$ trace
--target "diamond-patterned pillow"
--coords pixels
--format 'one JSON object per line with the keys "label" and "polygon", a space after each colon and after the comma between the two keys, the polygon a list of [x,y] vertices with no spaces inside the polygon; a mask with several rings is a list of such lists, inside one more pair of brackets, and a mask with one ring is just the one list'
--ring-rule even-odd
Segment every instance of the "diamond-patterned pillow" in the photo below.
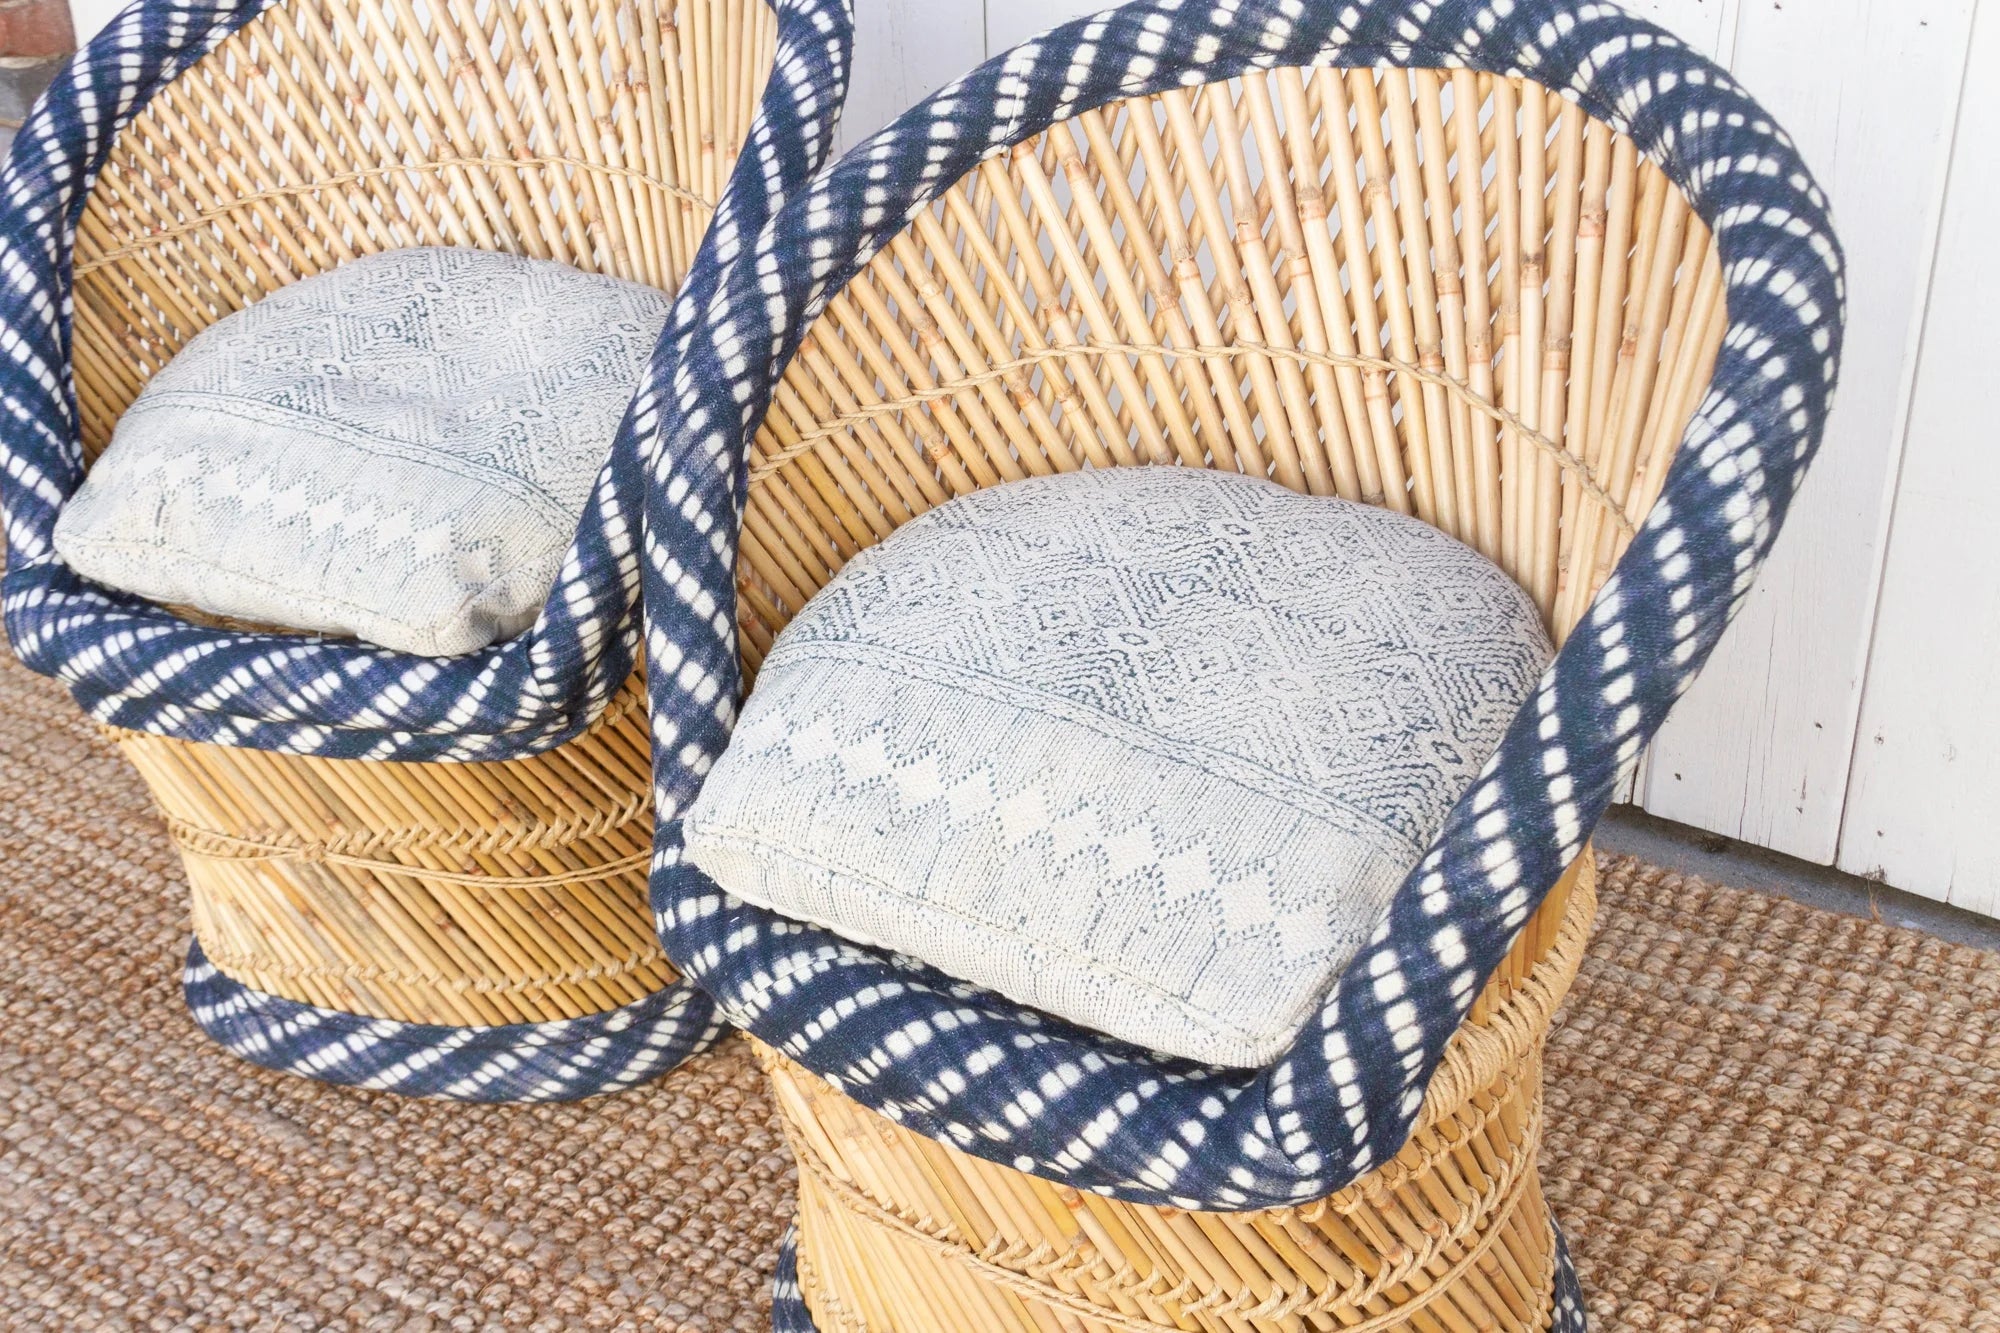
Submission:
{"label": "diamond-patterned pillow", "polygon": [[556,579],[588,498],[672,305],[666,292],[554,263],[471,249],[416,248],[370,255],[277,291],[201,332],[150,381],[119,422],[112,442],[58,520],[53,541],[61,558],[86,578],[139,596],[269,625],[349,635],[395,650],[440,657],[472,652],[531,626]]}
{"label": "diamond-patterned pillow", "polygon": [[1172,467],[1092,471],[1029,481],[964,496],[913,522],[851,562],[779,637],[725,753],[684,821],[691,858],[724,888],[753,903],[923,960],[950,974],[1143,1047],[1214,1064],[1257,1067],[1283,1052],[1380,918],[1391,896],[1495,747],[1552,654],[1530,598],[1480,555],[1418,520],[1233,474]]}

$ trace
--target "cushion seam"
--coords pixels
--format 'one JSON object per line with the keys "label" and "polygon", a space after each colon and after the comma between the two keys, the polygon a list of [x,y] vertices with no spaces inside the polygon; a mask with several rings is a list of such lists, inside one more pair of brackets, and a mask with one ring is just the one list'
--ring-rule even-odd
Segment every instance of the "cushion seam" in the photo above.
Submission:
{"label": "cushion seam", "polygon": [[[1070,960],[1102,968],[1116,977],[1157,996],[1210,1035],[1250,1041],[1256,1034],[1190,1007],[1190,1002],[1107,960],[1076,952],[1060,943],[1046,941],[1001,924],[984,921],[933,900],[921,898],[865,872],[812,857],[747,830],[698,825],[692,818],[683,821],[684,837],[692,854],[696,842],[707,841],[790,861],[795,865],[847,878],[866,887],[874,887],[902,901],[951,917],[979,929],[1048,949]],[[1295,1007],[1301,1022],[1323,1002],[1324,991]],[[1295,1024],[1279,1037],[1285,1041],[1296,1028]],[[766,906],[766,910],[788,915],[782,909]],[[840,932],[822,922],[813,922],[823,928]],[[699,868],[699,856],[693,858]]]}
{"label": "cushion seam", "polygon": [[[257,575],[219,564],[209,558],[184,551],[166,542],[153,542],[124,538],[86,537],[66,537],[63,544],[71,548],[170,555],[180,562],[197,566],[217,574],[251,583],[271,592],[297,597],[310,597],[326,604],[380,621],[393,620],[391,615],[341,597],[321,592],[305,594],[297,586],[275,583]],[[527,562],[485,583],[454,606],[453,615],[462,614],[466,607],[497,584],[518,575],[533,562]],[[459,653],[414,653],[418,656],[461,657],[492,647],[490,643]],[[306,634],[335,633],[327,630],[299,630]],[[157,600],[140,593],[128,593],[152,601]],[[394,623],[408,626],[411,622],[395,619]],[[74,562],[64,559],[63,563],[74,570]],[[435,643],[435,631],[425,634]],[[209,611],[218,615],[232,613]]]}
{"label": "cushion seam", "polygon": [[[950,692],[964,684],[964,692],[993,704],[1064,725],[1074,725],[1114,744],[1126,745],[1168,763],[1250,791],[1310,817],[1326,819],[1326,809],[1363,825],[1367,833],[1386,837],[1413,861],[1422,855],[1426,845],[1363,810],[1252,760],[1189,742],[1177,742],[1120,719],[1107,719],[1132,735],[1118,735],[1110,728],[1039,707],[1013,695],[1017,692],[1031,700],[1050,697],[1021,688],[1001,677],[967,671],[956,663],[941,667],[936,661],[880,645],[841,640],[813,640],[813,646],[852,652],[845,664],[897,676],[887,663],[866,660],[868,654],[880,654],[898,667],[914,669],[922,683]],[[1226,765],[1267,775],[1274,783],[1306,794],[1306,800],[1265,791],[1237,776],[1166,751],[1167,743],[1212,756]],[[774,653],[766,659],[764,680],[774,679],[774,673],[798,666],[825,665],[796,649],[788,662]],[[1105,714],[1082,706],[1079,711],[1102,720]],[[948,681],[935,678],[948,670],[956,678]],[[1165,744],[1144,744],[1132,738],[1154,739]]]}

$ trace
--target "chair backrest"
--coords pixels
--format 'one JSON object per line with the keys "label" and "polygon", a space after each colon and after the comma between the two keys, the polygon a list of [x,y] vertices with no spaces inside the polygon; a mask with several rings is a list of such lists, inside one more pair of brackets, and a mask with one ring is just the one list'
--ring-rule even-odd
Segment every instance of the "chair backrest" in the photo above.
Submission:
{"label": "chair backrest", "polygon": [[738,578],[745,664],[752,669],[778,629],[855,552],[949,497],[1016,477],[1085,466],[1170,463],[1231,469],[1416,515],[1492,557],[1533,595],[1558,639],[1570,632],[1644,517],[1708,382],[1727,319],[1713,238],[1677,187],[1623,135],[1537,83],[1466,70],[1282,68],[1086,110],[985,161],[928,205],[829,304],[805,336],[755,440]]}
{"label": "chair backrest", "polygon": [[764,0],[381,0],[282,0],[246,24],[168,85],[121,131],[85,205],[76,236],[74,370],[86,452],[93,458],[147,378],[196,333],[264,293],[359,255],[414,245],[462,246],[519,253],[677,290],[743,146],[774,58],[779,19]]}

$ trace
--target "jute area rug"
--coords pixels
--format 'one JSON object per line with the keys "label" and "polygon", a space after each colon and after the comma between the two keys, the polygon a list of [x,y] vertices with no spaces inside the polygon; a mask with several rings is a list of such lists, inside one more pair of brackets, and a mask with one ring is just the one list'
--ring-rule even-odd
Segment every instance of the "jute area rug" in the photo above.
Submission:
{"label": "jute area rug", "polygon": [[[793,1170],[748,1051],[737,1041],[639,1093],[567,1107],[476,1109],[344,1092],[256,1070],[209,1047],[182,1011],[176,978],[187,929],[179,868],[143,790],[55,687],[0,659],[0,1327],[32,1329],[763,1329],[773,1252],[793,1207]],[[1609,861],[1596,943],[1553,1042],[1546,1175],[1601,1331],[2000,1330],[2000,957],[1619,861]]]}

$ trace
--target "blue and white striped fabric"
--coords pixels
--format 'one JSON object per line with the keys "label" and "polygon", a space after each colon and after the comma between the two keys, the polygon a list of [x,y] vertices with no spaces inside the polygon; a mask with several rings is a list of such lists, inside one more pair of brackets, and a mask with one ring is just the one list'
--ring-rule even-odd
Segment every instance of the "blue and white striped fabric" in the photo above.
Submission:
{"label": "blue and white striped fabric", "polygon": [[[1229,1211],[1283,1205],[1329,1193],[1390,1158],[1407,1139],[1432,1073],[1482,985],[1585,840],[1645,743],[1695,676],[1748,591],[1822,435],[1842,348],[1843,264],[1822,194],[1786,136],[1729,75],[1667,34],[1609,4],[1561,0],[1145,0],[1062,26],[979,67],[849,153],[757,236],[730,237],[691,284],[710,316],[672,329],[677,404],[649,467],[645,576],[659,830],[651,892],[667,953],[715,995],[724,1015],[904,1127],[979,1156],[1076,1187],[1143,1203]],[[1538,80],[1632,137],[1679,185],[1718,239],[1730,323],[1712,380],[1652,514],[1487,765],[1396,894],[1389,915],[1289,1051],[1264,1070],[1226,1070],[1167,1061],[1018,1007],[911,961],[870,950],[729,898],[683,861],[678,820],[727,737],[740,684],[729,583],[736,549],[723,533],[694,564],[699,516],[744,504],[748,445],[785,366],[826,301],[926,203],[979,162],[1066,116],[1119,99],[1271,66],[1464,67]]]}
{"label": "blue and white striped fabric", "polygon": [[[342,641],[218,630],[188,623],[162,607],[85,583],[55,557],[50,540],[57,514],[85,474],[71,369],[72,253],[79,215],[117,134],[165,86],[273,1],[212,4],[138,0],[67,64],[20,130],[0,179],[0,492],[6,535],[5,623],[16,652],[29,667],[64,681],[87,712],[107,725],[192,740],[285,752],[377,760],[504,760],[547,750],[582,733],[632,672],[638,640],[640,443],[659,429],[669,370],[661,348],[626,414],[547,607],[531,631],[486,651],[452,659],[423,658]],[[712,1043],[720,1031],[709,999],[686,981],[622,1008],[566,1022],[471,1029],[408,1024],[318,1008],[254,990],[214,969],[195,947],[183,979],[189,1005],[203,1029],[229,1050],[255,1063],[336,1083],[467,1100],[561,1100],[617,1090],[663,1072]],[[779,20],[776,60],[744,153],[715,214],[715,227],[729,238],[759,229],[824,159],[845,93],[853,29],[849,0],[770,0]],[[725,492],[720,509],[690,518],[701,530],[733,528]],[[732,257],[734,244],[717,254],[711,236],[699,262],[711,267]],[[698,321],[703,305],[680,301],[675,318]]]}
{"label": "blue and white striped fabric", "polygon": [[216,1042],[240,1057],[278,1071],[354,1088],[469,1102],[569,1101],[633,1088],[673,1069],[714,1044],[727,1031],[706,994],[685,981],[615,1009],[564,1021],[483,1027],[413,1024],[325,1009],[252,989],[215,969],[196,942],[191,944],[183,976],[184,997],[198,1026]]}
{"label": "blue and white striped fabric", "polygon": [[[7,551],[4,621],[16,652],[27,666],[64,681],[87,712],[107,725],[186,739],[276,751],[377,760],[498,760],[544,751],[581,734],[632,672],[638,637],[639,442],[656,429],[667,369],[660,355],[628,410],[545,610],[531,630],[485,651],[447,659],[419,657],[351,642],[220,630],[189,623],[163,607],[84,582],[57,559],[50,543],[56,515],[83,480],[84,466],[70,365],[71,259],[78,219],[118,131],[177,76],[272,2],[212,3],[138,0],[66,65],[21,128],[0,178],[0,473]],[[824,159],[845,93],[852,29],[848,0],[770,0],[780,20],[775,65],[749,138],[714,220],[737,232],[755,230]]]}
{"label": "blue and white striped fabric", "polygon": [[772,1333],[819,1333],[804,1300],[798,1277],[797,1231],[790,1227],[781,1240],[772,1287]]}

